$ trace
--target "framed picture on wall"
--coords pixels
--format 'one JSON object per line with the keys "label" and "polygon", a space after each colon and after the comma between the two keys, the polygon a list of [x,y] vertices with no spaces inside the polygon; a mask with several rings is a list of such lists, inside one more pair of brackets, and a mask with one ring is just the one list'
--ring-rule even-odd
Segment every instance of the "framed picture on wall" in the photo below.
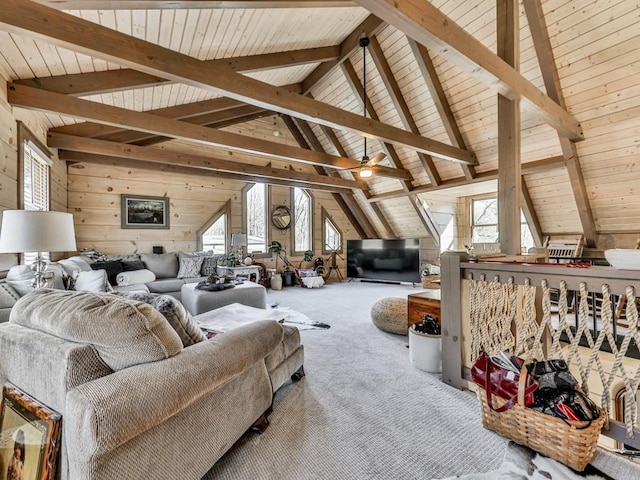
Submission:
{"label": "framed picture on wall", "polygon": [[3,387],[2,402],[0,414],[0,479],[10,479],[19,478],[25,480],[53,480],[56,476],[57,461],[61,436],[61,415],[38,401],[12,384],[8,383]]}
{"label": "framed picture on wall", "polygon": [[169,197],[140,196],[121,194],[121,228],[126,229],[169,229]]}

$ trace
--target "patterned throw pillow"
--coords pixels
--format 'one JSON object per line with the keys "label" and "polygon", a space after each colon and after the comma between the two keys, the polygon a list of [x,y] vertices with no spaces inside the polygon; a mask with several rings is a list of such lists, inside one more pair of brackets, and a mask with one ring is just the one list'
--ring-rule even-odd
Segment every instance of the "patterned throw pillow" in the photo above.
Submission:
{"label": "patterned throw pillow", "polygon": [[200,276],[201,269],[204,257],[196,256],[198,257],[183,257],[179,259],[179,270],[176,278],[192,278]]}
{"label": "patterned throw pillow", "polygon": [[211,256],[207,257],[203,257],[204,259],[201,269],[201,276],[209,276],[216,273],[218,260],[218,256]]}

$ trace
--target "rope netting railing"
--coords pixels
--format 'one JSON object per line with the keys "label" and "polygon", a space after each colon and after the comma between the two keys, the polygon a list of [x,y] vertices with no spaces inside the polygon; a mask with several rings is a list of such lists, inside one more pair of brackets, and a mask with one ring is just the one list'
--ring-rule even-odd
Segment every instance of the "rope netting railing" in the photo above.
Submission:
{"label": "rope netting railing", "polygon": [[[635,291],[632,286],[626,286],[626,328],[616,330],[614,309],[612,309],[611,292],[608,284],[602,284],[601,291],[602,295],[597,328],[591,329],[589,325],[594,325],[595,308],[589,304],[590,293],[585,282],[580,283],[576,314],[569,315],[569,291],[565,282],[559,281],[557,311],[552,311],[551,290],[546,280],[542,280],[537,288],[527,278],[522,285],[517,286],[511,276],[506,282],[501,282],[498,276],[489,282],[483,273],[477,281],[469,273],[469,307],[471,334],[471,362],[482,351],[492,354],[505,351],[524,358],[541,359],[563,358],[573,369],[585,393],[589,394],[589,379],[596,374],[602,387],[601,404],[611,418],[612,412],[612,388],[621,381],[624,385],[624,421],[628,437],[632,438],[638,416],[636,396],[640,382],[640,360],[634,359],[630,362],[627,355],[632,344],[640,345],[640,334]],[[601,349],[606,340],[610,351],[605,354],[613,356],[613,364],[608,368],[602,357],[605,352]],[[536,306],[536,295],[538,287],[541,291],[540,315]]]}

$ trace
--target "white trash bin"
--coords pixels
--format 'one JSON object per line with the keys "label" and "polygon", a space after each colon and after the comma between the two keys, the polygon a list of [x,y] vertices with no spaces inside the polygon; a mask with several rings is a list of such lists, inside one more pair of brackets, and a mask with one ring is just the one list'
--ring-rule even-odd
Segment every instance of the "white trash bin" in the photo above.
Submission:
{"label": "white trash bin", "polygon": [[415,331],[412,327],[409,330],[409,350],[410,362],[414,367],[427,372],[436,373],[441,373],[442,369],[441,350],[441,335],[431,335]]}

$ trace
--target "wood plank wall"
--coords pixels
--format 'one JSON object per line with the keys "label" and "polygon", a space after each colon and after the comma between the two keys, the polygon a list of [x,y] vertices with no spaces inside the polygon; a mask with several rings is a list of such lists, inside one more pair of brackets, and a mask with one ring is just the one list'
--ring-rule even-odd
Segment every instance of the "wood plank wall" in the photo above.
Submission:
{"label": "wood plank wall", "polygon": [[[33,135],[46,145],[46,132],[50,124],[45,115],[12,108],[8,103],[6,96],[6,88],[1,88],[0,93],[0,211],[19,208],[18,199],[19,184],[18,145],[18,130],[17,121],[21,121],[31,131]],[[50,171],[50,210],[67,212],[67,188],[66,165],[58,159],[54,150],[53,164]],[[19,261],[18,254],[0,254],[0,270],[5,270]],[[0,76],[5,76],[0,70]],[[54,254],[54,259],[58,255]]]}

